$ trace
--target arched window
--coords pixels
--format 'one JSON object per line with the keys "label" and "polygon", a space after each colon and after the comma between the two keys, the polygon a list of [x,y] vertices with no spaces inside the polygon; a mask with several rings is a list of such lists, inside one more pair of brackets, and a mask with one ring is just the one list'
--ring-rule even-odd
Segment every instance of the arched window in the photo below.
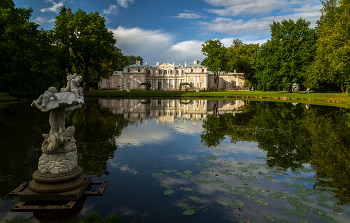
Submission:
{"label": "arched window", "polygon": [[180,71],[176,70],[176,74],[179,74],[179,72]]}

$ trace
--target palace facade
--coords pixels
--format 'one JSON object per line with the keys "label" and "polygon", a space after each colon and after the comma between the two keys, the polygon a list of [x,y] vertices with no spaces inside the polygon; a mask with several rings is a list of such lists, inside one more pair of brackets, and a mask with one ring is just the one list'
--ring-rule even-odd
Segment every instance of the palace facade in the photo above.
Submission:
{"label": "palace facade", "polygon": [[[198,64],[198,60],[195,60],[192,65],[187,65],[186,62],[182,65],[175,65],[175,63],[161,63],[160,65],[158,61],[156,65],[147,65],[147,61],[144,65],[140,65],[140,61],[136,61],[134,65],[124,67],[123,71],[116,71],[111,75],[109,79],[103,79],[99,84],[100,89],[126,89],[128,84],[131,89],[145,89],[145,85],[141,85],[141,83],[150,83],[152,89],[159,90],[176,90],[180,89],[180,83],[189,83],[192,88],[206,89],[214,87],[214,82],[213,73],[205,66]],[[231,73],[219,72],[219,89],[241,89],[244,83],[244,73],[237,73],[235,71]]]}

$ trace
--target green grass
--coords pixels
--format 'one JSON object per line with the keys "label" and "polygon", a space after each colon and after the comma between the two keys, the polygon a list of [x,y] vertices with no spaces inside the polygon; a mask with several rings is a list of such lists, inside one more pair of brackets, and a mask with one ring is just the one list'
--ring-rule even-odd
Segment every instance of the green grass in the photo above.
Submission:
{"label": "green grass", "polygon": [[0,92],[0,102],[7,102],[17,100],[17,98],[9,95],[8,93],[4,92]]}
{"label": "green grass", "polygon": [[347,93],[317,93],[311,92],[310,94],[306,94],[305,91],[299,92],[287,93],[289,92],[274,92],[252,91],[206,91],[205,93],[201,92],[187,91],[133,91],[129,92],[118,90],[92,90],[94,91],[84,92],[85,97],[97,97],[101,98],[106,97],[120,97],[143,98],[147,97],[154,98],[163,98],[165,97],[170,99],[181,98],[191,99],[195,98],[208,99],[222,99],[243,98],[246,100],[256,100],[281,101],[303,103],[326,105],[336,106],[343,107],[347,107],[350,102],[350,98]]}

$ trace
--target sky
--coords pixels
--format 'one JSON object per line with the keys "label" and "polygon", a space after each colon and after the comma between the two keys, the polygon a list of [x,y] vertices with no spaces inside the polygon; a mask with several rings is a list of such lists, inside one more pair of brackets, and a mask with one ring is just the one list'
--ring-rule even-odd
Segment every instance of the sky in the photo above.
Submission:
{"label": "sky", "polygon": [[300,18],[311,22],[310,27],[314,28],[321,15],[320,10],[322,6],[319,0],[98,0],[14,0],[16,7],[33,8],[31,20],[37,23],[45,30],[53,29],[55,18],[62,6],[70,7],[74,12],[80,8],[88,13],[98,11],[105,19],[107,28],[114,33],[117,45],[124,55],[140,56],[150,65],[166,62],[178,64],[186,62],[191,65],[195,59],[201,62],[205,57],[201,51],[203,42],[212,39],[219,39],[226,47],[231,46],[233,39],[241,39],[245,44],[256,43],[263,43],[270,38],[270,25],[274,21],[279,21],[291,19],[295,21]]}

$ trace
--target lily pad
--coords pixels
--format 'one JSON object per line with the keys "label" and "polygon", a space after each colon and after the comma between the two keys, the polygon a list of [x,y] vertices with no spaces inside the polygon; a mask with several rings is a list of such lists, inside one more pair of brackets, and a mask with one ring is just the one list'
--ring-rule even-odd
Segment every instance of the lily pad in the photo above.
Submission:
{"label": "lily pad", "polygon": [[257,178],[254,176],[248,176],[248,178],[247,176],[248,180],[253,181],[257,181]]}
{"label": "lily pad", "polygon": [[297,174],[301,174],[301,172],[299,171],[292,171],[292,173]]}
{"label": "lily pad", "polygon": [[303,204],[299,201],[294,200],[294,201],[289,202],[294,206],[300,206]]}
{"label": "lily pad", "polygon": [[167,176],[167,174],[163,173],[155,173],[150,175],[157,177],[163,176]]}
{"label": "lily pad", "polygon": [[165,183],[163,185],[164,187],[168,187],[172,184],[169,182]]}
{"label": "lily pad", "polygon": [[321,202],[326,202],[328,199],[324,197],[317,197],[317,200]]}
{"label": "lily pad", "polygon": [[232,188],[232,185],[228,184],[224,184],[220,186],[223,188],[230,189]]}
{"label": "lily pad", "polygon": [[196,162],[195,165],[197,167],[202,166],[204,164]]}
{"label": "lily pad", "polygon": [[321,216],[321,219],[329,223],[337,223],[339,222],[335,219],[329,216],[323,216],[325,215]]}
{"label": "lily pad", "polygon": [[186,209],[188,209],[189,205],[184,203],[179,203],[181,204],[178,204],[181,208]]}
{"label": "lily pad", "polygon": [[309,207],[305,205],[300,205],[302,206],[297,206],[296,210],[297,208],[297,211],[301,211],[307,213],[310,211],[310,207]]}
{"label": "lily pad", "polygon": [[166,190],[165,192],[164,190],[164,195],[170,195],[174,193],[174,190]]}
{"label": "lily pad", "polygon": [[280,218],[273,216],[266,216],[265,219],[272,221],[276,221],[280,220]]}
{"label": "lily pad", "polygon": [[332,190],[335,191],[340,189],[333,187],[323,187],[324,189],[328,190]]}
{"label": "lily pad", "polygon": [[266,200],[261,198],[254,197],[250,199],[253,200],[251,201],[262,204],[266,204]]}
{"label": "lily pad", "polygon": [[251,191],[252,189],[252,188],[248,186],[244,186],[243,189],[247,191]]}
{"label": "lily pad", "polygon": [[306,187],[304,185],[298,184],[293,184],[294,187],[299,189],[303,189]]}
{"label": "lily pad", "polygon": [[223,200],[219,200],[218,203],[225,206],[229,206],[231,203],[231,202]]}
{"label": "lily pad", "polygon": [[311,221],[307,220],[300,220],[300,222],[298,223],[313,223]]}
{"label": "lily pad", "polygon": [[329,209],[333,208],[329,205],[324,203],[319,202],[318,204],[317,202],[318,205],[324,208],[329,208]]}
{"label": "lily pad", "polygon": [[292,214],[295,212],[293,210],[289,209],[285,209],[282,211],[286,214]]}
{"label": "lily pad", "polygon": [[232,203],[231,202],[230,207],[236,209],[240,208],[240,205],[237,203]]}
{"label": "lily pad", "polygon": [[308,203],[314,203],[314,200],[310,198],[306,197],[301,198]]}
{"label": "lily pad", "polygon": [[182,213],[185,215],[192,215],[196,212],[193,210],[187,210]]}
{"label": "lily pad", "polygon": [[195,196],[189,196],[189,200],[190,199],[194,201],[199,201],[201,199]]}
{"label": "lily pad", "polygon": [[202,170],[202,171],[207,172],[209,172],[211,170],[207,168],[203,169]]}
{"label": "lily pad", "polygon": [[205,178],[210,178],[210,174],[208,173],[200,173],[201,176]]}
{"label": "lily pad", "polygon": [[195,191],[193,189],[189,188],[185,188],[184,191],[190,192],[191,191]]}
{"label": "lily pad", "polygon": [[302,192],[299,192],[297,193],[294,194],[301,197],[305,197],[308,196],[308,193]]}
{"label": "lily pad", "polygon": [[326,216],[328,214],[326,212],[320,209],[316,208],[314,208],[313,211],[315,214],[322,216]]}
{"label": "lily pad", "polygon": [[300,217],[306,217],[307,215],[307,213],[302,211],[297,211],[295,214]]}
{"label": "lily pad", "polygon": [[244,206],[244,203],[242,201],[238,200],[232,200],[232,203],[236,203],[240,206]]}
{"label": "lily pad", "polygon": [[205,183],[209,183],[208,182],[207,180],[199,179],[195,179],[195,182],[193,182],[197,185],[200,185]]}
{"label": "lily pad", "polygon": [[261,189],[257,190],[261,193],[264,192],[269,192],[269,190],[267,189]]}

